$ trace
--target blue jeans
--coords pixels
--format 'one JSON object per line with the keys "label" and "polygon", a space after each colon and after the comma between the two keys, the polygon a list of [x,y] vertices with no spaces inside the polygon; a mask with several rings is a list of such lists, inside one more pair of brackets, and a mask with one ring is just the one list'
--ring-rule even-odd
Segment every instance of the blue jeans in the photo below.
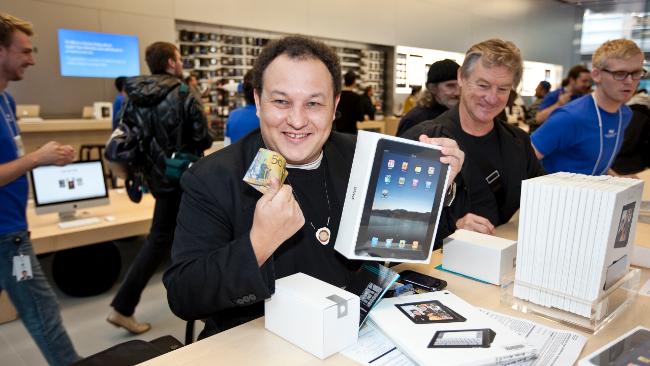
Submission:
{"label": "blue jeans", "polygon": [[[63,326],[56,297],[48,282],[34,253],[31,242],[26,231],[5,234],[0,234],[0,290],[6,290],[21,319],[45,358],[50,365],[68,365],[80,359],[76,352],[68,335]],[[33,279],[17,282],[16,277],[12,275],[13,263],[13,257],[22,254],[30,257],[33,274]]]}

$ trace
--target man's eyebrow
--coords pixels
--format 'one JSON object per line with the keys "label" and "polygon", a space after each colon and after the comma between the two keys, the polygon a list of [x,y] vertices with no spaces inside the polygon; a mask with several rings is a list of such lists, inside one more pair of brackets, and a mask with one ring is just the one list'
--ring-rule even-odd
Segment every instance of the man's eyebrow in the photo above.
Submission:
{"label": "man's eyebrow", "polygon": [[278,94],[282,96],[284,96],[288,95],[284,92],[277,90],[272,90],[270,93],[271,95]]}
{"label": "man's eyebrow", "polygon": [[492,83],[482,78],[479,79],[475,82],[478,83],[485,83],[491,85],[496,85],[500,87],[512,87],[512,83],[505,84],[500,84]]}

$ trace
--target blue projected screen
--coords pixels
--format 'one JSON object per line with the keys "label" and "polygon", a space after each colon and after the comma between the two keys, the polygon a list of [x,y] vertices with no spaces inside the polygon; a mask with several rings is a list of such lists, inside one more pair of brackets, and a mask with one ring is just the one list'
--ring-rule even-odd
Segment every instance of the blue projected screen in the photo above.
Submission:
{"label": "blue projected screen", "polygon": [[63,29],[58,29],[58,38],[61,72],[62,76],[92,77],[113,78],[120,76],[135,76],[140,74],[138,40],[137,36],[93,32]]}

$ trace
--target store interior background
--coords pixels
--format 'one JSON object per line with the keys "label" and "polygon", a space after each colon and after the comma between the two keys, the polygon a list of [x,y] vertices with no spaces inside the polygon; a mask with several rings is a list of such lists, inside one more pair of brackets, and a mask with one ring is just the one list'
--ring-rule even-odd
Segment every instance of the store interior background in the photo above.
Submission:
{"label": "store interior background", "polygon": [[[590,55],[581,53],[584,14],[587,9],[597,12],[648,14],[650,0],[372,0],[236,0],[0,0],[0,10],[34,22],[36,34],[32,39],[37,49],[36,65],[28,70],[23,81],[10,83],[8,90],[19,104],[37,104],[41,106],[41,118],[81,118],[82,108],[98,101],[112,101],[116,93],[113,79],[70,77],[60,77],[57,32],[58,28],[137,35],[140,48],[140,67],[143,74],[149,73],[143,56],[146,46],[156,41],[178,43],[177,22],[190,22],[288,34],[295,33],[329,39],[394,47],[407,46],[464,53],[470,45],[491,37],[509,39],[519,46],[526,60],[562,65],[565,71],[573,65],[590,59]],[[61,304],[64,321],[79,352],[88,355],[134,338],[109,326],[104,320],[113,291],[91,298],[72,298],[57,291]],[[154,329],[140,338],[148,340],[168,333],[183,340],[184,323],[169,311],[159,273],[150,282],[138,310],[143,320],[154,323]],[[45,362],[20,321],[5,324],[0,334],[0,365],[39,365]],[[133,258],[140,243],[118,243],[124,258]],[[638,34],[644,50],[650,49],[645,43],[645,29]],[[606,30],[607,18],[596,30]],[[48,256],[41,260],[46,268],[50,264]],[[130,261],[126,260],[122,268],[128,268]]]}
{"label": "store interior background", "polygon": [[466,0],[354,0],[302,0],[241,0],[237,1],[179,0],[0,0],[0,9],[33,22],[36,33],[32,41],[37,48],[36,65],[28,71],[23,82],[10,84],[9,90],[20,104],[40,104],[42,118],[79,118],[83,107],[98,101],[112,101],[115,94],[113,79],[60,77],[57,38],[57,30],[61,28],[137,35],[140,47],[140,66],[143,74],[148,73],[144,59],[144,51],[147,45],[157,41],[177,42],[176,21],[185,21],[283,33],[294,33],[331,39],[390,46],[400,45],[465,53],[470,45],[493,36],[511,40],[519,46],[526,60],[557,64],[568,67],[579,61],[578,48],[574,40],[580,37],[574,24],[580,24],[583,8],[553,0],[492,0],[488,1]]}

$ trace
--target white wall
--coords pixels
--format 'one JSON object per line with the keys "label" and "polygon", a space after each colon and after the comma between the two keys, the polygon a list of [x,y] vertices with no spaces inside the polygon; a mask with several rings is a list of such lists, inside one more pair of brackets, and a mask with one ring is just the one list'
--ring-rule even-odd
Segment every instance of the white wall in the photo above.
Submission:
{"label": "white wall", "polygon": [[0,9],[32,21],[37,33],[33,40],[38,49],[37,66],[28,71],[24,81],[11,84],[10,89],[19,103],[42,104],[42,114],[47,117],[79,115],[82,106],[100,100],[112,100],[114,93],[111,79],[65,78],[59,76],[58,52],[56,42],[56,30],[61,27],[93,31],[134,34],[140,38],[142,72],[147,72],[143,56],[144,48],[154,41],[175,41],[174,23],[176,19],[287,33],[298,33],[329,38],[387,45],[400,45],[463,52],[472,44],[490,37],[500,37],[514,41],[521,49],[525,59],[558,64],[569,67],[578,60],[573,44],[576,8],[550,0],[285,0],[106,0],[0,0]]}

